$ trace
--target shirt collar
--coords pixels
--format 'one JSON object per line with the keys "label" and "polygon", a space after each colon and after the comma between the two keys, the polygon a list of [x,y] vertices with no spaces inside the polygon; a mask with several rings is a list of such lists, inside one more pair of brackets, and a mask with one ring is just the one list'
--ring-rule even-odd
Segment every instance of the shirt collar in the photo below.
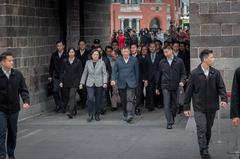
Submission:
{"label": "shirt collar", "polygon": [[174,59],[174,55],[170,56],[172,57],[167,58],[167,60],[173,60]]}
{"label": "shirt collar", "polygon": [[2,71],[6,74],[11,74],[11,70],[9,71],[5,70],[2,66]]}

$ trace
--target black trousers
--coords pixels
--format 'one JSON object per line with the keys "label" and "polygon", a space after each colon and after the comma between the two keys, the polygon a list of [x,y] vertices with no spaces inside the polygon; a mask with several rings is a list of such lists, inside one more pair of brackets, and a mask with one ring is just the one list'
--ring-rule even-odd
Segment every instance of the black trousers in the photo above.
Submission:
{"label": "black trousers", "polygon": [[84,108],[85,108],[87,100],[87,94],[88,96],[87,91],[87,89],[84,85],[83,89],[80,90],[79,88],[77,91],[78,95],[79,93],[80,101],[80,105]]}
{"label": "black trousers", "polygon": [[55,103],[56,107],[61,107],[63,110],[63,99],[62,101],[63,90],[60,86],[60,80],[56,78],[53,78],[53,96]]}
{"label": "black trousers", "polygon": [[155,92],[156,88],[156,85],[154,80],[149,80],[148,83],[148,85],[146,89],[146,93],[147,99],[146,101],[147,107],[149,110],[153,110],[157,105],[158,101],[157,103],[158,99],[156,98],[158,97]]}
{"label": "black trousers", "polygon": [[211,138],[211,130],[214,123],[214,119],[215,119],[216,112],[194,112],[195,121],[196,121],[197,132],[198,142],[200,150],[200,154],[201,154],[205,151],[207,151],[209,147],[209,143]]}
{"label": "black trousers", "polygon": [[144,88],[144,82],[140,81],[136,89],[136,108],[139,108],[143,106],[144,104],[144,92],[143,94]]}
{"label": "black trousers", "polygon": [[111,107],[111,95],[110,97],[111,91],[112,93],[111,87],[109,84],[108,87],[103,89],[103,101],[102,105],[101,110],[106,110],[107,107]]}
{"label": "black trousers", "polygon": [[[19,112],[11,114],[9,113],[5,113],[0,111],[0,156],[6,156],[6,154],[9,156],[14,156],[14,154],[16,146],[17,132],[17,128],[18,118]],[[7,143],[6,140],[6,136],[7,138]]]}

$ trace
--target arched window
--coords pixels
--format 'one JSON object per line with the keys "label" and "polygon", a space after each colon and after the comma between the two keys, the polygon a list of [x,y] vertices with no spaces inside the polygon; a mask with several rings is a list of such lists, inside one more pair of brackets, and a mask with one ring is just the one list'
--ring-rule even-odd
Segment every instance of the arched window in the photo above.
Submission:
{"label": "arched window", "polygon": [[160,28],[160,22],[158,18],[153,18],[150,23],[150,26],[149,27],[153,29],[156,28]]}

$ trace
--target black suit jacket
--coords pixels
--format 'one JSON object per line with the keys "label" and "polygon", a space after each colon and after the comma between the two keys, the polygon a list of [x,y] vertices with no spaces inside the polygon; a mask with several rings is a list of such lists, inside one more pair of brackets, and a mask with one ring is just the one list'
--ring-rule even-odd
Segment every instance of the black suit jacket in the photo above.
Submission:
{"label": "black suit jacket", "polygon": [[185,83],[186,79],[186,72],[185,67],[183,61],[179,58],[175,56],[174,57],[171,66],[169,64],[167,59],[165,58],[161,60],[158,66],[158,71],[156,77],[156,81],[157,85],[156,88],[159,89],[160,89],[160,85],[162,89],[173,90],[177,90],[179,87],[179,83],[181,82]]}
{"label": "black suit jacket", "polygon": [[64,65],[64,69],[63,74],[60,79],[61,82],[63,82],[63,87],[66,88],[77,88],[79,86],[83,71],[82,65],[80,60],[76,58],[75,59],[71,65],[69,62],[69,60],[67,60],[67,61]]}
{"label": "black suit jacket", "polygon": [[53,53],[51,57],[49,71],[49,77],[60,79],[60,75],[61,76],[63,72],[63,68],[64,64],[65,63],[67,59],[67,55],[65,51],[63,53],[60,59],[57,51]]}
{"label": "black suit jacket", "polygon": [[161,59],[163,59],[163,55],[158,53],[156,53],[156,55],[154,63],[152,63],[151,57],[151,53],[150,53],[146,56],[147,72],[147,76],[148,80],[153,81],[151,80],[155,80],[156,76],[156,75],[158,71],[159,61],[160,63]]}
{"label": "black suit jacket", "polygon": [[85,48],[85,52],[81,55],[80,50],[77,50],[76,53],[76,57],[81,61],[83,69],[85,68],[86,62],[88,59],[89,61],[89,57],[90,51],[86,49]]}
{"label": "black suit jacket", "polygon": [[190,110],[190,103],[192,98],[193,107],[194,111],[207,112],[216,112],[219,108],[219,96],[221,100],[221,101],[228,102],[228,100],[225,85],[221,76],[220,72],[212,67],[210,67],[209,72],[208,79],[205,75],[200,65],[190,73],[190,76],[188,82],[187,89],[185,93],[184,106],[184,110]]}
{"label": "black suit jacket", "polygon": [[24,103],[26,103],[30,104],[29,93],[26,85],[25,80],[21,72],[15,69],[12,69],[11,72],[9,80],[6,75],[4,73],[1,67],[0,69],[0,111],[7,113],[15,113],[19,111],[20,109],[20,100],[19,95],[20,95]]}
{"label": "black suit jacket", "polygon": [[148,70],[147,62],[146,57],[147,56],[143,57],[142,55],[137,55],[136,58],[138,59],[139,67],[139,82],[143,81],[144,80],[148,80],[147,74]]}

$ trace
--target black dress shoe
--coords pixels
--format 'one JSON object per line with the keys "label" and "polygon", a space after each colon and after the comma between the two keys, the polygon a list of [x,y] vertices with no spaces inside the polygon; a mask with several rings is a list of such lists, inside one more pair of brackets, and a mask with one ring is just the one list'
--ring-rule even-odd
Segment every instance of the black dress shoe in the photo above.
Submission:
{"label": "black dress shoe", "polygon": [[211,159],[211,157],[208,153],[208,155],[203,155],[202,154],[201,159]]}
{"label": "black dress shoe", "polygon": [[12,159],[17,159],[13,156],[10,156],[7,158]]}
{"label": "black dress shoe", "polygon": [[96,121],[100,121],[100,119],[99,115],[96,115],[95,118]]}
{"label": "black dress shoe", "polygon": [[172,129],[172,125],[170,124],[168,124],[167,127],[167,129]]}
{"label": "black dress shoe", "polygon": [[93,116],[87,118],[87,122],[92,122],[93,118]]}
{"label": "black dress shoe", "polygon": [[117,111],[117,108],[113,108],[112,106],[111,111]]}
{"label": "black dress shoe", "polygon": [[204,159],[211,159],[211,157],[209,153],[207,152],[209,151],[203,151],[201,155],[201,158]]}
{"label": "black dress shoe", "polygon": [[0,156],[0,159],[6,159],[6,157],[4,156]]}
{"label": "black dress shoe", "polygon": [[101,109],[100,112],[101,115],[105,115],[107,111],[106,109]]}
{"label": "black dress shoe", "polygon": [[135,113],[138,117],[139,116],[141,115],[141,109],[140,108],[136,108]]}
{"label": "black dress shoe", "polygon": [[151,112],[155,110],[154,108],[148,108],[148,111]]}
{"label": "black dress shoe", "polygon": [[56,107],[55,110],[55,112],[59,112],[61,108],[62,107]]}
{"label": "black dress shoe", "polygon": [[74,116],[70,113],[69,113],[66,115],[70,118],[68,119],[72,119],[73,117]]}

